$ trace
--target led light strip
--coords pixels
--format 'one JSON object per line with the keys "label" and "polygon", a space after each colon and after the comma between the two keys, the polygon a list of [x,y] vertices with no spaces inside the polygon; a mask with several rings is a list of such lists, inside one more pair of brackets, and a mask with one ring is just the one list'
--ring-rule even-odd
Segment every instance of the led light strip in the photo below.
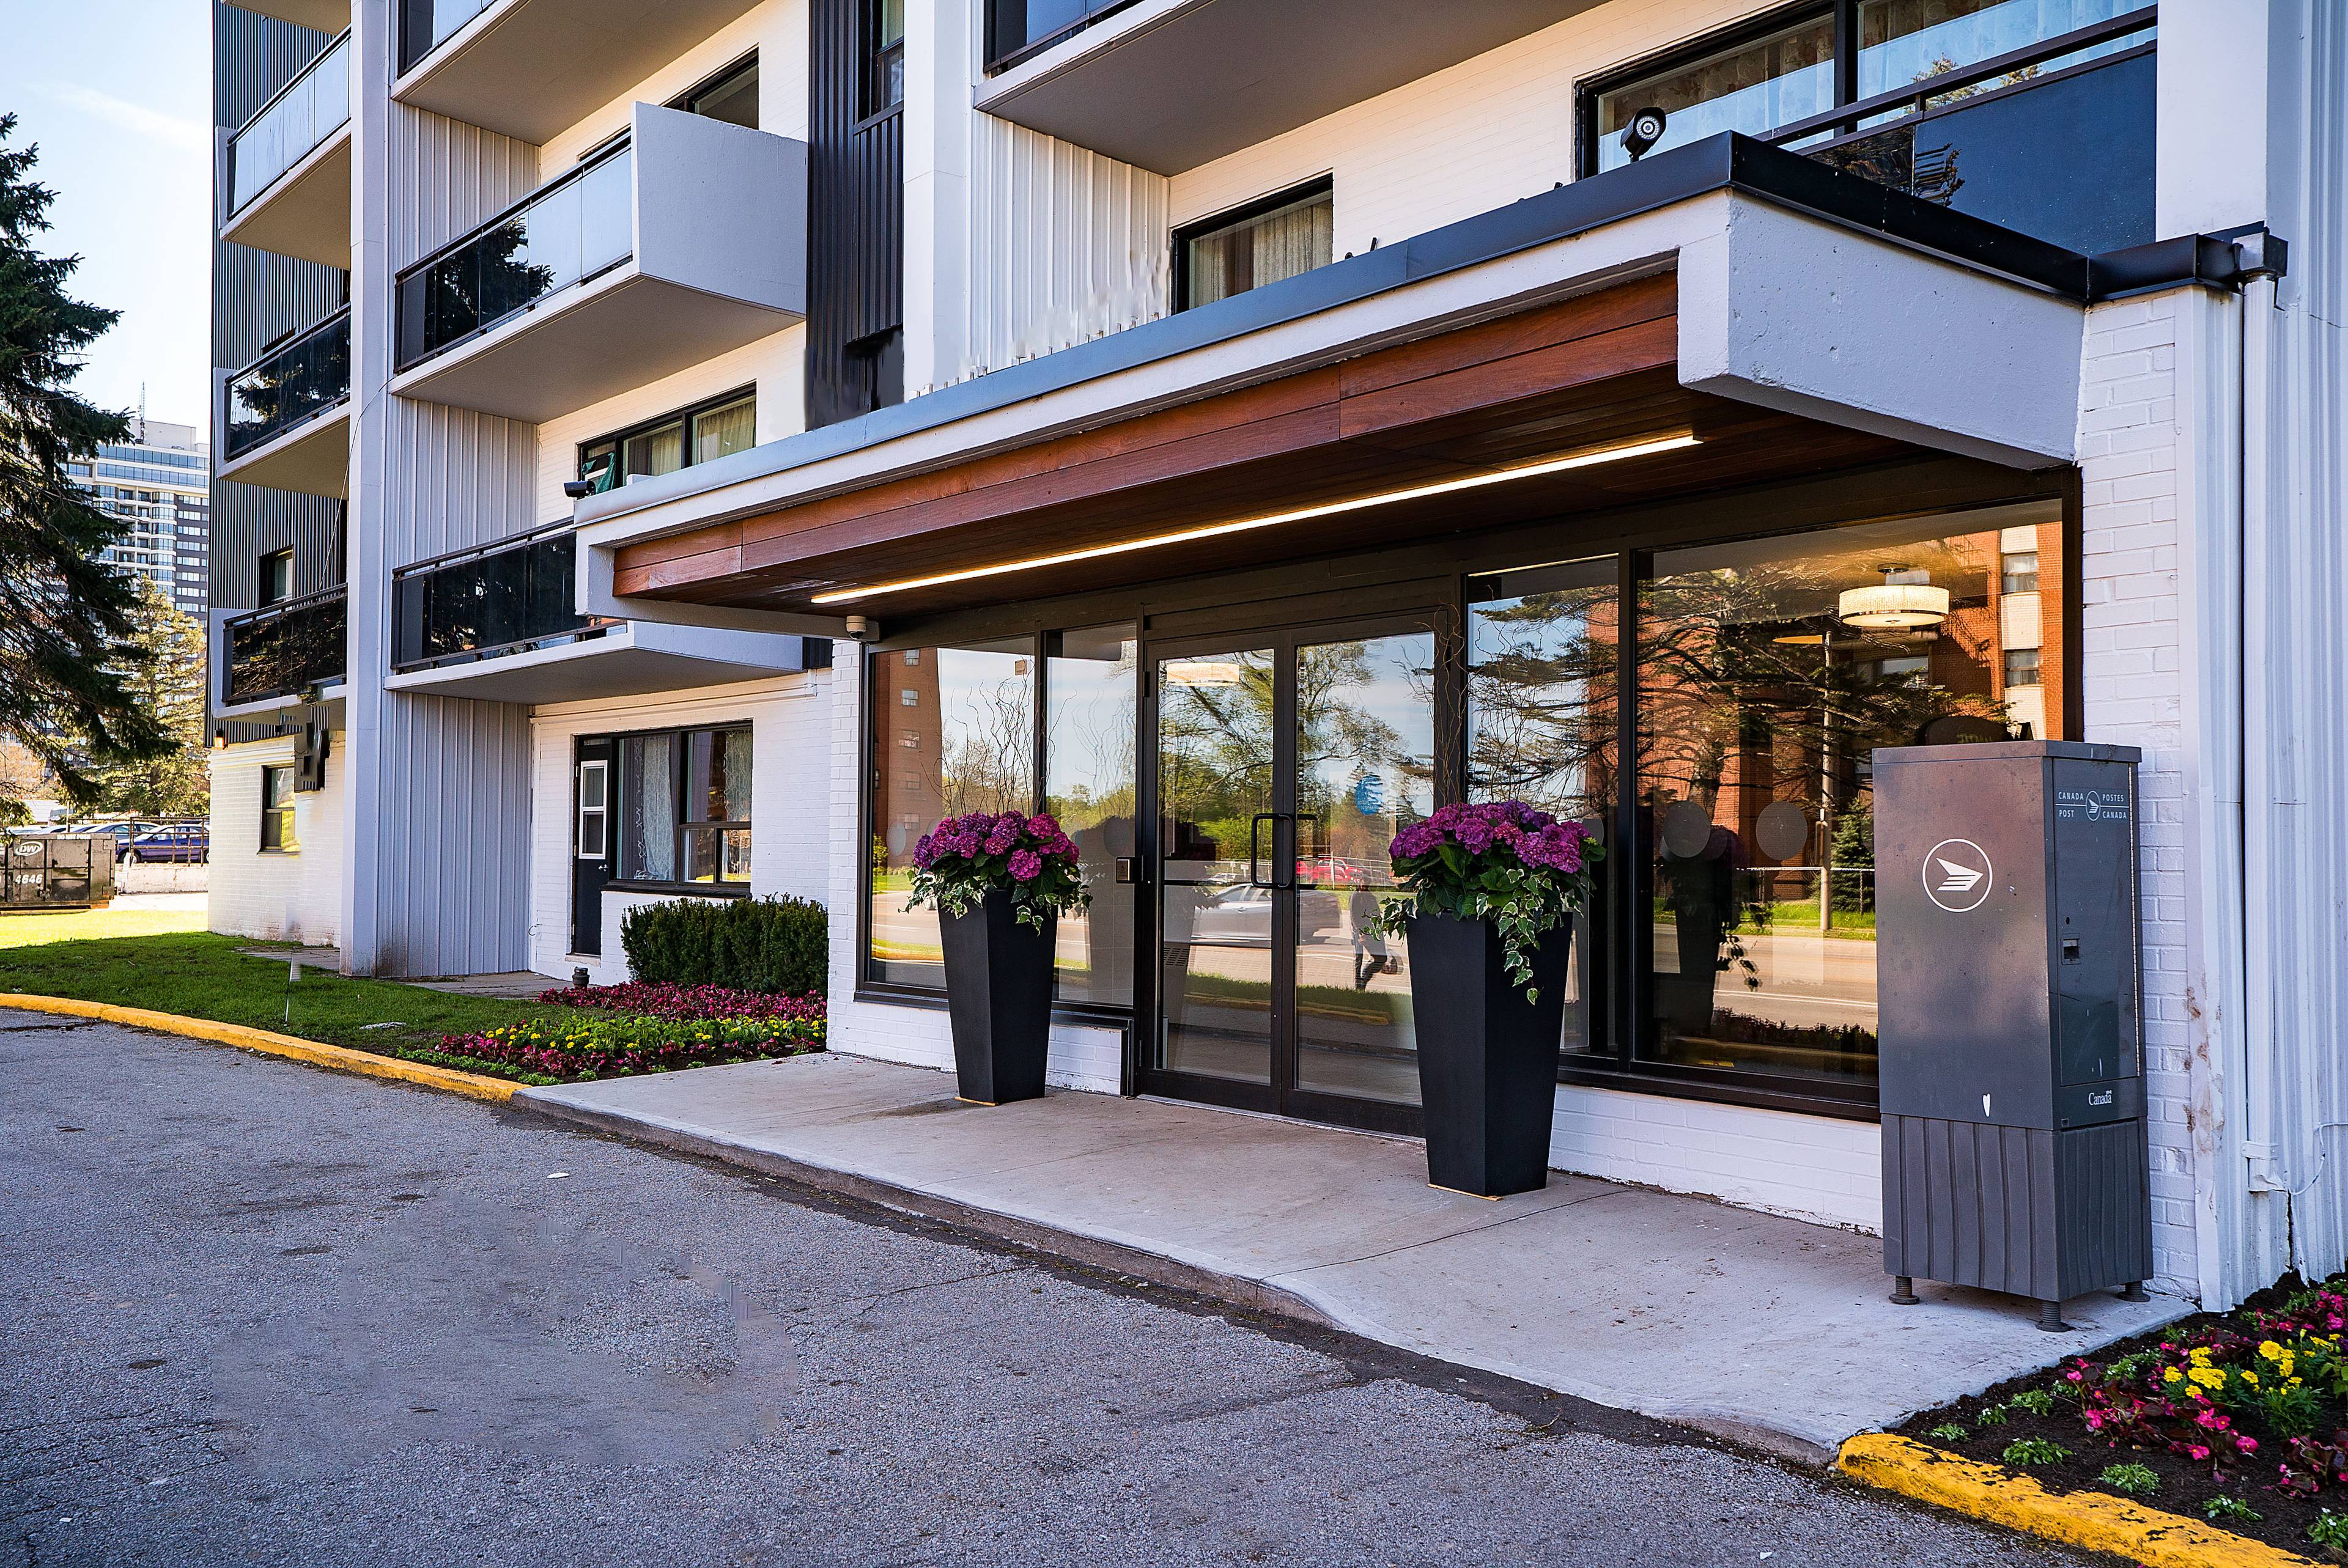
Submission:
{"label": "led light strip", "polygon": [[939,586],[1238,533],[1391,504],[1430,497],[1612,462],[1688,448],[1701,444],[1696,435],[1685,433],[1632,444],[1593,450],[1473,476],[1273,514],[1048,555],[818,594],[809,602],[822,605],[848,603],[879,595]]}

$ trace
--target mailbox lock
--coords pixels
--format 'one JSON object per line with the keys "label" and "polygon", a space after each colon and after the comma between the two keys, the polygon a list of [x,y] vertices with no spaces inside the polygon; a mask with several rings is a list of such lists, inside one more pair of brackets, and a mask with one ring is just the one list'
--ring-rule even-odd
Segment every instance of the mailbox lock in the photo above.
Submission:
{"label": "mailbox lock", "polygon": [[2081,961],[2080,939],[2074,938],[2066,938],[2062,940],[2062,961],[2067,964]]}

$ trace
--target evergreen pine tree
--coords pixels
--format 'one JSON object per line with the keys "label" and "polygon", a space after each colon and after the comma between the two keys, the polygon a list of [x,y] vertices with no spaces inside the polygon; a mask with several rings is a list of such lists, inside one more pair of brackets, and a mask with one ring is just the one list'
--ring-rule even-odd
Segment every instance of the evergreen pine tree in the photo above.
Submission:
{"label": "evergreen pine tree", "polygon": [[139,598],[134,576],[98,558],[129,526],[98,510],[68,479],[65,464],[129,433],[123,416],[98,409],[69,391],[85,350],[119,314],[72,298],[65,289],[80,259],[43,255],[34,248],[55,193],[30,179],[38,148],[9,149],[16,117],[0,114],[0,735],[18,742],[53,770],[69,799],[94,804],[103,792],[96,770],[161,755],[177,743],[163,721],[139,705],[127,680],[121,651],[132,641]]}
{"label": "evergreen pine tree", "polygon": [[153,585],[142,583],[143,602],[137,612],[137,629],[117,661],[136,704],[160,721],[171,738],[170,747],[149,758],[118,760],[96,770],[107,807],[150,817],[195,817],[206,815],[209,802],[209,771],[206,759],[205,703],[206,639],[202,629],[192,617],[176,608]]}

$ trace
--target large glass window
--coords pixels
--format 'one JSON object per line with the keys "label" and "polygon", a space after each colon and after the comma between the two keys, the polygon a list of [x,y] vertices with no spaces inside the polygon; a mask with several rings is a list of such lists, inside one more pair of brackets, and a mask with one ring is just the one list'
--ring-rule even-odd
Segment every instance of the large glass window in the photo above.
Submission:
{"label": "large glass window", "polygon": [[[1519,799],[1589,827],[1601,843],[1610,838],[1616,801],[1619,720],[1617,673],[1622,648],[1618,558],[1608,557],[1526,570],[1497,573],[1471,579],[1468,617],[1468,791],[1471,800]],[[1562,1050],[1569,1055],[1609,1054],[1613,1049],[1600,1001],[1609,970],[1607,933],[1613,867],[1601,861],[1601,879],[1590,907],[1577,920]]]}
{"label": "large glass window", "polygon": [[1135,629],[1128,625],[1071,630],[1051,637],[1045,680],[1045,805],[1076,843],[1091,905],[1062,917],[1058,932],[1057,993],[1063,1001],[1121,1007],[1133,1003],[1135,890],[1130,876],[1119,880],[1119,863],[1130,869],[1136,854],[1138,693]]}
{"label": "large glass window", "polygon": [[756,54],[688,91],[670,106],[692,114],[756,129],[758,126],[758,63]]}
{"label": "large glass window", "polygon": [[1600,92],[1595,95],[1596,173],[1632,162],[1622,132],[1642,110],[1659,109],[1665,115],[1665,132],[1648,152],[1663,150],[1728,130],[1755,135],[1828,109],[1835,104],[1833,17],[1822,14]]}
{"label": "large glass window", "polygon": [[1334,243],[1334,198],[1329,181],[1323,180],[1178,232],[1176,240],[1180,285],[1179,308],[1190,308],[1289,278],[1330,263]]}
{"label": "large glass window", "polygon": [[[2150,7],[2155,0],[1860,0],[1858,96],[1867,97],[1941,76],[2114,17]],[[1987,87],[2003,86],[2139,45],[2141,37],[2130,36],[2067,55]]]}
{"label": "large glass window", "polygon": [[907,910],[913,850],[920,837],[942,817],[975,812],[1031,811],[1035,808],[1035,677],[1033,639],[1020,638],[958,646],[875,652],[870,666],[871,824],[869,979],[935,988],[944,983],[941,940],[934,909]]}
{"label": "large glass window", "polygon": [[618,742],[618,874],[621,881],[747,890],[751,876],[752,728],[740,727],[623,736]]}
{"label": "large glass window", "polygon": [[579,477],[592,483],[598,495],[639,478],[656,477],[747,448],[755,444],[756,395],[754,390],[731,393],[706,405],[669,415],[639,426],[582,444],[579,449]]}
{"label": "large glass window", "polygon": [[1878,525],[1658,554],[1637,604],[1637,801],[1644,918],[1631,935],[1647,945],[1648,1011],[1636,1042],[1637,1060],[1673,1071],[1763,1076],[1867,1095],[1876,1075],[1875,911],[1870,761],[1874,748],[2059,733],[2062,703],[2009,685],[2020,672],[2043,681],[2044,667],[2013,659],[2016,629],[2041,637],[2034,601],[2025,629],[2003,587],[2003,559],[2020,526],[2038,542],[2038,581],[2051,580],[2061,533],[2051,511],[2037,524],[2000,518]]}

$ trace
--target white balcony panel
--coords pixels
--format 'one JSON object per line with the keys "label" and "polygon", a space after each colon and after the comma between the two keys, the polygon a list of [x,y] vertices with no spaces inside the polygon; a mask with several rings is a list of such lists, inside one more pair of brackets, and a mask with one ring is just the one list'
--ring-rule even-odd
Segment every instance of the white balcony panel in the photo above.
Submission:
{"label": "white balcony panel", "polygon": [[225,221],[221,237],[236,243],[348,270],[351,266],[352,179],[351,131],[347,122]]}
{"label": "white balcony panel", "polygon": [[339,33],[351,25],[350,0],[234,0],[241,9],[329,34]]}
{"label": "white balcony panel", "polygon": [[217,476],[223,480],[338,498],[346,496],[349,447],[349,407],[346,402],[282,434],[251,452],[221,464]]}
{"label": "white balcony panel", "polygon": [[803,669],[803,642],[798,637],[630,620],[606,629],[602,636],[533,651],[393,674],[384,682],[390,691],[517,703],[543,703],[630,696],[757,680]]}
{"label": "white balcony panel", "polygon": [[807,147],[800,141],[640,103],[633,110],[631,254],[626,261],[582,282],[550,293],[481,333],[437,352],[392,378],[389,390],[401,396],[464,407],[537,425],[714,358],[804,320],[806,306]]}
{"label": "white balcony panel", "polygon": [[977,107],[984,111],[1169,177],[1255,144],[1589,10],[1598,0],[1143,0],[979,85]]}
{"label": "white balcony panel", "polygon": [[507,0],[490,5],[415,66],[392,89],[398,100],[533,144],[542,144],[752,9],[757,0]]}

